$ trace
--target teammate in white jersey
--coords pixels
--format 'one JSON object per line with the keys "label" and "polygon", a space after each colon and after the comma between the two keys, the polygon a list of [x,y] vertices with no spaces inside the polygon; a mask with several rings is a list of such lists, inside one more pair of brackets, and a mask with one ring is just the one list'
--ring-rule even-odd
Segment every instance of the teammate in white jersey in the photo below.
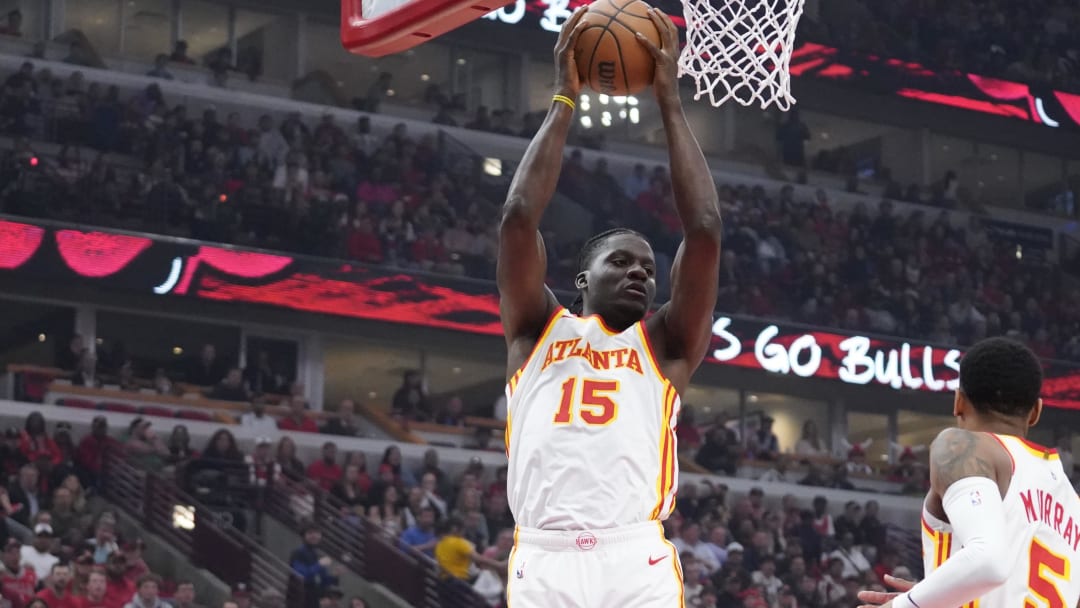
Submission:
{"label": "teammate in white jersey", "polygon": [[943,431],[930,447],[931,489],[925,500],[922,520],[923,554],[927,575],[922,582],[891,581],[903,594],[863,592],[858,596],[865,602],[905,608],[1074,608],[1080,599],[1080,579],[1073,570],[1080,566],[1080,502],[1054,450],[1026,441],[1029,428],[1036,424],[1042,411],[1040,362],[1029,349],[1014,341],[995,337],[978,343],[965,354],[960,365],[960,387],[955,396],[954,411],[958,427]]}
{"label": "teammate in white jersey", "polygon": [[657,62],[654,87],[667,134],[675,205],[685,235],[671,270],[672,300],[646,319],[655,294],[655,260],[651,246],[641,235],[629,230],[609,231],[590,240],[583,248],[576,282],[581,309],[577,315],[562,308],[546,285],[546,251],[538,230],[543,212],[554,193],[581,83],[573,56],[581,8],[566,22],[556,48],[558,87],[546,120],[527,150],[511,187],[501,221],[497,276],[508,355],[507,417],[508,499],[518,526],[509,568],[507,598],[509,607],[672,608],[683,606],[681,571],[675,549],[664,538],[661,523],[673,509],[677,475],[675,433],[679,396],[703,358],[709,342],[719,274],[721,221],[713,178],[684,116],[677,81],[678,31],[667,16],[655,11],[650,16],[662,33],[662,49],[646,43]]}

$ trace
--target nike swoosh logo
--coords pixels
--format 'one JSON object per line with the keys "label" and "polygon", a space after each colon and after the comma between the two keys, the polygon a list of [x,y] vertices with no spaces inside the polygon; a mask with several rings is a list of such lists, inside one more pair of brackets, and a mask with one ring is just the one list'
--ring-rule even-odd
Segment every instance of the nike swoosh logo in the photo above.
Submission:
{"label": "nike swoosh logo", "polygon": [[665,555],[658,558],[654,558],[650,557],[648,561],[649,566],[655,565],[660,562],[669,557],[668,555]]}

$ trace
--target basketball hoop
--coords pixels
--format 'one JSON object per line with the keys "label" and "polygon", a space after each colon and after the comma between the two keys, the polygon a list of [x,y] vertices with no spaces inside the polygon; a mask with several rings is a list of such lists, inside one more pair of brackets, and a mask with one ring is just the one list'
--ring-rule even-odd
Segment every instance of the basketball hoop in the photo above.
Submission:
{"label": "basketball hoop", "polygon": [[772,103],[785,112],[796,102],[790,92],[789,64],[793,50],[796,28],[803,11],[804,0],[682,0],[687,24],[687,43],[679,59],[680,75],[692,76],[696,85],[695,100],[707,96],[713,106],[718,106],[731,99],[747,107],[757,102],[763,110]]}

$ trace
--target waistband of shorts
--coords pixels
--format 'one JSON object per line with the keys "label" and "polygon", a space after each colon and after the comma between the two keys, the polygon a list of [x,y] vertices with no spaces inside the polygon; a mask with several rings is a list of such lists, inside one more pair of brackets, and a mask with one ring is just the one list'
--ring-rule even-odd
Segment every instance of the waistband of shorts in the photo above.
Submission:
{"label": "waistband of shorts", "polygon": [[621,527],[595,530],[541,530],[518,526],[515,531],[515,544],[532,546],[555,551],[584,551],[647,539],[664,538],[662,523],[658,521],[650,521]]}

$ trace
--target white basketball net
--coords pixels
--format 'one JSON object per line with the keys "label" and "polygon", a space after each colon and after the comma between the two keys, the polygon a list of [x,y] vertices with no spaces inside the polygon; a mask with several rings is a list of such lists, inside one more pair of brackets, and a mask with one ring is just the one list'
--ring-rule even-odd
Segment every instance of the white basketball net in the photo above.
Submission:
{"label": "white basketball net", "polygon": [[730,98],[747,107],[757,102],[764,110],[772,103],[785,112],[795,101],[790,92],[789,62],[793,51],[796,28],[803,11],[804,0],[682,0],[687,24],[687,43],[679,59],[680,74],[690,75],[696,82],[695,100],[707,95],[712,105],[719,106]]}

